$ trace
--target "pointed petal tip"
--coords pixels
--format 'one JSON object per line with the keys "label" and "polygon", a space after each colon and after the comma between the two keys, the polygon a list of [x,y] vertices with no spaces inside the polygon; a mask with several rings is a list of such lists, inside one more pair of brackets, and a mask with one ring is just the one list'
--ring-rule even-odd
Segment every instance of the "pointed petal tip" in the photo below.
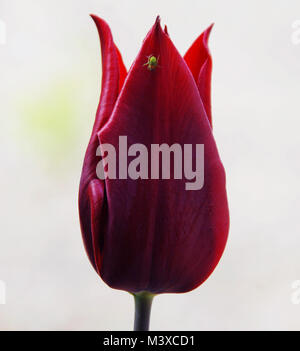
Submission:
{"label": "pointed petal tip", "polygon": [[204,32],[204,40],[207,41],[208,41],[211,31],[214,26],[215,23],[213,22]]}
{"label": "pointed petal tip", "polygon": [[93,20],[97,27],[98,29],[100,25],[106,24],[107,26],[107,24],[103,19],[98,16],[94,14],[90,14],[90,16]]}
{"label": "pointed petal tip", "polygon": [[159,15],[156,17],[156,18],[153,28],[156,32],[157,31],[163,32],[161,25],[161,19]]}
{"label": "pointed petal tip", "polygon": [[208,43],[210,37],[211,31],[214,26],[214,23],[210,23],[212,24],[204,30],[201,36],[202,36],[202,40],[205,48],[206,48],[208,54],[209,54],[209,50]]}
{"label": "pointed petal tip", "polygon": [[161,19],[159,15],[156,18],[154,23],[145,39],[145,41],[149,34],[151,37],[152,35],[157,36],[165,35],[165,33],[162,28],[161,25]]}
{"label": "pointed petal tip", "polygon": [[165,34],[169,36],[167,25],[165,25],[164,30]]}
{"label": "pointed petal tip", "polygon": [[105,20],[98,16],[94,14],[90,14],[90,16],[93,20],[99,30],[101,27],[105,27],[109,28],[109,26],[107,22]]}
{"label": "pointed petal tip", "polygon": [[90,14],[90,16],[96,23],[97,20],[101,20],[98,16],[94,14]]}
{"label": "pointed petal tip", "polygon": [[215,24],[213,21],[211,24],[207,29],[207,31],[211,31],[212,27],[213,28]]}

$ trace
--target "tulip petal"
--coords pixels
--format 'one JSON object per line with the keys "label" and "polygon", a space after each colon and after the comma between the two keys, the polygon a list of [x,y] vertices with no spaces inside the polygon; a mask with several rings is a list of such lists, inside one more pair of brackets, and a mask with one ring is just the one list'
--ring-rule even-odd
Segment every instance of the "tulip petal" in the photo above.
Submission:
{"label": "tulip petal", "polygon": [[102,19],[95,15],[91,15],[97,27],[101,43],[102,63],[102,85],[100,101],[93,130],[95,132],[99,131],[101,127],[105,124],[110,116],[116,100],[124,82],[127,72],[120,53],[113,41],[113,38],[108,24]]}
{"label": "tulip petal", "polygon": [[169,36],[167,25],[165,25],[164,30],[164,32],[167,33],[165,34]]}
{"label": "tulip petal", "polygon": [[88,194],[90,206],[90,212],[91,228],[92,246],[94,250],[94,254],[96,269],[99,274],[100,274],[101,261],[102,241],[103,236],[101,234],[104,228],[103,226],[103,222],[101,218],[105,213],[105,195],[104,182],[98,179],[95,179],[89,183],[88,190]]}
{"label": "tulip petal", "polygon": [[[96,178],[96,165],[99,160],[96,156],[96,151],[99,145],[97,133],[109,118],[113,110],[116,100],[126,78],[127,72],[120,53],[113,41],[112,35],[108,24],[103,20],[95,15],[91,15],[97,27],[101,43],[102,61],[102,82],[100,102],[98,107],[92,133],[85,156],[80,183],[79,196],[79,208],[81,228],[83,239],[88,256],[93,266],[97,271],[94,253],[92,230],[90,221],[91,213],[91,205],[89,195],[87,190],[91,181]],[[99,191],[98,195],[103,194],[103,191]],[[93,187],[101,185],[95,183]]]}
{"label": "tulip petal", "polygon": [[122,56],[119,50],[115,44],[115,47],[117,52],[119,68],[119,92],[120,92],[123,86],[125,79],[127,75],[127,70],[123,62]]}
{"label": "tulip petal", "polygon": [[[173,292],[186,292],[198,286],[210,275],[220,259],[226,243],[229,223],[224,171],[200,96],[190,71],[168,36],[162,29],[158,19],[148,34],[138,55],[128,74],[110,119],[98,133],[100,144],[108,143],[114,145],[118,155],[123,151],[118,149],[120,136],[128,136],[128,146],[138,143],[144,144],[150,150],[152,144],[172,144],[179,143],[183,148],[185,144],[204,144],[204,164],[205,181],[202,190],[187,191],[185,187],[187,179],[156,180],[152,179],[106,179],[105,184],[107,207],[107,221],[102,225],[106,228],[103,239],[100,275],[106,283],[112,287],[132,292],[147,291],[154,293]],[[158,66],[150,71],[145,63],[150,54],[159,59]]]}
{"label": "tulip petal", "polygon": [[190,69],[197,85],[199,90],[200,95],[204,105],[207,116],[211,125],[212,125],[211,104],[211,84],[212,64],[212,60],[208,45],[208,41],[209,37],[213,24],[205,30],[196,40],[192,45],[185,55],[184,58]]}

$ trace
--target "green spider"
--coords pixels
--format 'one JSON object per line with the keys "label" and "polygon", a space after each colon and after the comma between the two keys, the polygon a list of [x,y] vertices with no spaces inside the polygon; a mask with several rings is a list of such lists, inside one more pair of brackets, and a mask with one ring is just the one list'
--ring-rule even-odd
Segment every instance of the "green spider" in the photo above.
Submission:
{"label": "green spider", "polygon": [[148,59],[148,61],[143,65],[146,66],[147,66],[148,70],[152,71],[153,70],[158,66],[159,56],[157,59],[155,56],[151,55],[147,57]]}

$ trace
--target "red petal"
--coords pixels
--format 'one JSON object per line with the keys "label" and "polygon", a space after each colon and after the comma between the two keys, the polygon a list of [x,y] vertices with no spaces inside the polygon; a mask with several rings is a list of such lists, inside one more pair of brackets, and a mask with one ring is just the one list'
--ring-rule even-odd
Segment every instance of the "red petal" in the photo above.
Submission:
{"label": "red petal", "polygon": [[108,24],[102,19],[94,15],[91,15],[97,27],[101,43],[102,63],[102,87],[100,100],[93,131],[97,132],[107,121],[110,116],[116,100],[124,82],[127,72],[120,53],[113,41],[112,35]]}
{"label": "red petal", "polygon": [[169,36],[167,25],[165,25],[164,30],[165,33]]}
{"label": "red petal", "polygon": [[101,232],[104,228],[101,219],[104,215],[105,209],[105,197],[104,182],[98,179],[95,179],[89,183],[88,188],[88,192],[87,190],[89,200],[90,208],[91,234],[92,240],[92,245],[94,250],[94,254],[96,269],[100,275],[101,260],[102,238]]}
{"label": "red petal", "polygon": [[[158,19],[144,41],[142,48],[129,73],[110,119],[99,133],[100,142],[114,145],[118,154],[119,136],[128,136],[128,147],[134,143],[142,143],[150,150],[151,144],[173,143],[186,144],[205,144],[205,186],[199,191],[185,191],[186,179],[178,180],[134,180],[106,179],[107,209],[108,216],[104,232],[100,274],[104,281],[112,287],[133,292],[146,290],[154,293],[169,292],[183,292],[193,289],[204,281],[211,273],[220,259],[227,239],[228,227],[228,211],[225,184],[225,174],[199,94],[189,69],[167,35],[162,31]],[[152,72],[144,65],[149,55],[159,56],[159,64]]]}
{"label": "red petal", "polygon": [[[105,21],[94,15],[91,15],[96,24],[100,36],[102,57],[102,83],[100,100],[92,133],[85,156],[80,183],[79,198],[79,209],[81,226],[83,238],[86,250],[90,260],[96,270],[96,263],[94,253],[91,223],[90,224],[91,210],[90,198],[87,192],[90,182],[96,178],[96,165],[99,160],[96,156],[96,151],[99,144],[97,133],[100,129],[108,120],[113,110],[116,100],[124,82],[127,73],[120,53],[113,41],[112,35],[109,26]],[[98,195],[103,194],[102,190]]]}
{"label": "red petal", "polygon": [[118,57],[119,71],[119,92],[120,92],[123,86],[125,79],[127,75],[127,70],[123,62],[121,54],[117,46],[115,46],[117,53]]}
{"label": "red petal", "polygon": [[208,41],[209,37],[213,24],[205,30],[196,40],[192,45],[185,55],[184,58],[190,69],[197,85],[199,90],[200,95],[204,105],[207,116],[211,125],[212,125],[211,106],[211,82],[212,64],[212,60],[208,46]]}

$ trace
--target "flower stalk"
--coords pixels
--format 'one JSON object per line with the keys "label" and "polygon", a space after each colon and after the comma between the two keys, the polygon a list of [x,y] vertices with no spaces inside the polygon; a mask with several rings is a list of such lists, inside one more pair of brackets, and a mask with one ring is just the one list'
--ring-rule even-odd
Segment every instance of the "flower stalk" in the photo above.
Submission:
{"label": "flower stalk", "polygon": [[150,318],[151,312],[152,302],[155,295],[148,292],[139,292],[141,293],[133,294],[135,303],[135,310],[134,327],[134,331],[148,331],[149,329]]}

